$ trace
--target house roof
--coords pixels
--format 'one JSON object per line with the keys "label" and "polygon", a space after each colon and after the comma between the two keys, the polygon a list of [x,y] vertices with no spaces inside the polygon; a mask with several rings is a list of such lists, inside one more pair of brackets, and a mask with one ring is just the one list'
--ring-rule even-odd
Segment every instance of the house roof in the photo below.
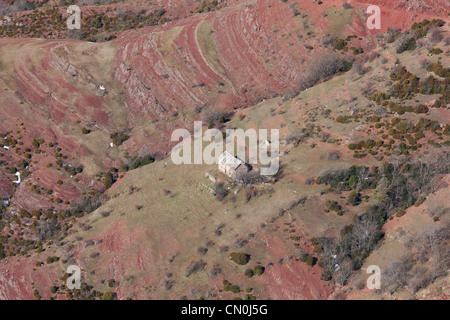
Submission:
{"label": "house roof", "polygon": [[240,159],[234,156],[230,153],[227,150],[220,155],[218,160],[220,165],[221,163],[233,169],[237,169],[241,164],[244,164],[244,162]]}

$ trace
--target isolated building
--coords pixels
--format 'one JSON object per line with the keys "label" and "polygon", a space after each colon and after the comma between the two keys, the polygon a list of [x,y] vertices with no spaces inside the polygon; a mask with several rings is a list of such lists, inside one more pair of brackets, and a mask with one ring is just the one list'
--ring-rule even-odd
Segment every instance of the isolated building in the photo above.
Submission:
{"label": "isolated building", "polygon": [[218,166],[219,170],[230,177],[234,179],[240,174],[245,173],[249,171],[249,167],[245,162],[229,153],[228,151],[224,151],[219,157],[218,162]]}

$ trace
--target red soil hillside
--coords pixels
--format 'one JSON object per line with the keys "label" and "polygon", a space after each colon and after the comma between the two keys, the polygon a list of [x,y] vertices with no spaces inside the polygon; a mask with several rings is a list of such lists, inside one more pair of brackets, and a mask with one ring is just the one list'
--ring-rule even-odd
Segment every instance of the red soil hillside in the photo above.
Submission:
{"label": "red soil hillside", "polygon": [[[315,36],[308,36],[308,30],[317,28],[325,33],[330,32],[331,22],[323,15],[331,7],[341,8],[341,1],[327,1],[321,5],[309,3],[273,1],[258,1],[253,4],[239,6],[172,22],[162,26],[145,28],[138,31],[125,32],[116,41],[122,46],[118,49],[116,80],[124,86],[127,94],[126,106],[132,116],[150,117],[160,120],[167,118],[173,111],[200,107],[208,103],[229,108],[247,106],[260,99],[283,93],[288,89],[295,89],[305,70],[305,60],[317,54],[316,49],[320,51],[320,41],[322,34]],[[407,27],[413,22],[428,17],[427,14],[436,14],[436,9],[426,7],[418,13],[398,12],[407,8],[399,6],[392,7],[385,2],[380,2],[383,22],[382,29]],[[365,22],[353,15],[350,24],[343,27],[343,33],[354,34],[368,38],[359,44],[364,47],[370,46],[369,30],[365,27]],[[201,45],[200,37],[204,37],[215,50],[205,52]],[[384,17],[384,12],[396,13],[396,20]],[[212,94],[218,87],[222,87],[220,98]],[[446,4],[438,1],[439,8]],[[298,27],[302,21],[305,28]],[[359,3],[353,3],[354,8],[358,7]],[[314,47],[311,52],[306,46]]]}

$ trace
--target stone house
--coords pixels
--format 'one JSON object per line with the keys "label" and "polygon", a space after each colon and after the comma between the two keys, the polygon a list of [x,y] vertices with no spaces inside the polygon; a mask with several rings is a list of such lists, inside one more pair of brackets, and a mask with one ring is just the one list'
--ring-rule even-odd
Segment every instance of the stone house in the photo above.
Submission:
{"label": "stone house", "polygon": [[249,171],[249,167],[245,162],[229,153],[230,152],[226,151],[219,156],[218,163],[218,169],[225,174],[234,179],[236,179],[237,175],[243,173],[245,173]]}

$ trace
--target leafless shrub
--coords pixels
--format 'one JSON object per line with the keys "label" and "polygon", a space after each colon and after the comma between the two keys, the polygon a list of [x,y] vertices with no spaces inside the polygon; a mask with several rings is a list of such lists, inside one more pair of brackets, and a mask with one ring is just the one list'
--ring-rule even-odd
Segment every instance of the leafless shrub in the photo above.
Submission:
{"label": "leafless shrub", "polygon": [[0,3],[0,16],[4,16],[9,14],[13,12],[12,7],[5,2],[6,1],[1,0]]}
{"label": "leafless shrub", "polygon": [[289,88],[289,89],[286,90],[283,94],[283,102],[289,100],[293,99],[293,98],[299,93],[295,91]]}
{"label": "leafless shrub", "polygon": [[[419,48],[429,49],[431,48],[430,44],[422,39],[418,39],[417,41],[416,39],[415,46]],[[417,54],[419,53],[418,51]]]}
{"label": "leafless shrub", "polygon": [[[374,110],[374,114],[380,116],[384,116],[386,113],[386,109],[383,107],[378,107]],[[371,108],[372,106],[370,103],[367,107],[367,108]]]}
{"label": "leafless shrub", "polygon": [[265,98],[263,97],[265,96],[259,95],[253,100],[252,104],[255,105],[256,105],[264,101]]}
{"label": "leafless shrub", "polygon": [[446,46],[450,45],[450,36],[446,36],[446,39],[445,37],[444,42],[445,46]]}
{"label": "leafless shrub", "polygon": [[86,34],[82,30],[76,29],[72,29],[74,30],[67,30],[67,34],[66,32],[68,38],[73,39],[82,40],[86,38]]}
{"label": "leafless shrub", "polygon": [[368,60],[371,61],[375,60],[376,58],[380,57],[380,53],[375,51],[373,51],[369,53],[368,56]]}
{"label": "leafless shrub", "polygon": [[353,63],[353,68],[352,68],[356,74],[361,75],[365,74],[367,72],[367,68],[364,67],[364,63],[362,61],[358,60]]}
{"label": "leafless shrub", "polygon": [[228,119],[230,115],[230,114],[221,109],[216,108],[211,106],[205,106],[201,111],[201,116],[203,121],[207,123],[211,127],[216,126],[216,127],[223,123],[225,123]]}
{"label": "leafless shrub", "polygon": [[236,240],[235,240],[234,244],[236,248],[240,248],[247,244],[248,240],[246,239],[241,238]]}
{"label": "leafless shrub", "polygon": [[217,250],[219,254],[220,253],[223,253],[228,251],[229,249],[229,247],[227,246],[219,246]]}
{"label": "leafless shrub", "polygon": [[[10,13],[36,9],[37,3],[25,0],[16,0],[18,1],[13,1],[13,3],[10,7],[5,1],[0,1],[0,6],[2,9],[4,14],[8,14]],[[0,15],[4,15],[2,14],[0,14]]]}
{"label": "leafless shrub", "polygon": [[200,114],[203,108],[202,106],[198,105],[196,106],[195,106],[193,110],[194,112],[195,113]]}
{"label": "leafless shrub", "polygon": [[186,277],[188,277],[194,273],[199,272],[197,271],[202,271],[205,267],[207,263],[202,260],[198,260],[200,261],[192,261],[187,268],[185,274]]}
{"label": "leafless shrub", "polygon": [[346,300],[346,294],[342,292],[339,292],[333,296],[333,300]]}
{"label": "leafless shrub", "polygon": [[167,291],[171,290],[175,282],[174,280],[169,279],[165,279],[163,282],[163,286],[165,291]]}
{"label": "leafless shrub", "polygon": [[371,81],[368,81],[364,83],[361,88],[361,91],[363,95],[369,95],[375,92],[374,85],[375,84]]}
{"label": "leafless shrub", "polygon": [[208,251],[208,249],[204,247],[199,247],[197,250],[197,252],[198,254],[203,256],[204,254],[205,256]]}
{"label": "leafless shrub", "polygon": [[333,36],[329,34],[326,34],[323,39],[322,42],[322,44],[324,47],[333,46],[335,45],[337,41],[337,37]]}
{"label": "leafless shrub", "polygon": [[291,210],[296,207],[303,206],[305,202],[307,199],[308,198],[304,196],[300,196],[297,200],[292,201],[288,206],[287,210]]}
{"label": "leafless shrub", "polygon": [[422,59],[419,61],[419,65],[421,68],[425,68],[429,66],[431,62],[426,59]]}
{"label": "leafless shrub", "polygon": [[341,153],[338,151],[332,151],[328,153],[328,160],[333,161],[339,160],[341,156]]}
{"label": "leafless shrub", "polygon": [[48,219],[43,221],[39,221],[38,225],[35,229],[35,233],[37,237],[41,240],[43,240],[51,237],[56,234],[58,230],[56,220],[54,219]]}
{"label": "leafless shrub", "polygon": [[206,240],[204,246],[205,244],[205,247],[209,248],[214,246],[215,245],[214,241],[210,240]]}
{"label": "leafless shrub", "polygon": [[215,277],[220,274],[222,273],[222,269],[217,265],[214,265],[209,272],[210,276]]}
{"label": "leafless shrub", "polygon": [[245,193],[245,203],[248,203],[251,199],[253,195],[253,194],[252,190],[247,190]]}
{"label": "leafless shrub", "polygon": [[327,132],[321,132],[319,135],[320,138],[322,142],[326,142],[331,136],[331,134]]}
{"label": "leafless shrub", "polygon": [[175,259],[177,255],[178,254],[176,254],[172,256],[168,259],[168,263],[171,264]]}
{"label": "leafless shrub", "polygon": [[427,268],[423,266],[419,266],[419,267],[414,268],[412,277],[408,280],[408,282],[407,287],[414,293],[415,293],[422,288],[426,287],[432,280],[432,278],[430,274],[429,273]]}
{"label": "leafless shrub", "polygon": [[191,289],[190,292],[191,297],[194,297],[195,296],[200,292],[199,289]]}
{"label": "leafless shrub", "polygon": [[216,196],[217,199],[221,201],[222,200],[227,196],[229,192],[225,187],[223,182],[216,182],[214,185],[214,192]]}
{"label": "leafless shrub", "polygon": [[450,208],[434,204],[430,204],[429,203],[427,212],[431,217],[435,217],[438,218],[450,212]]}
{"label": "leafless shrub", "polygon": [[91,239],[87,239],[89,240],[85,240],[84,243],[85,247],[87,247],[91,246],[95,244],[95,241]]}
{"label": "leafless shrub", "polygon": [[335,278],[336,276],[336,280],[340,285],[345,286],[348,282],[352,273],[351,263],[347,261],[341,264],[340,263],[340,268],[336,273]]}
{"label": "leafless shrub", "polygon": [[[433,250],[431,257],[431,263],[429,264],[431,268],[431,274],[433,279],[443,276],[447,275],[450,268],[450,247],[447,241],[437,246]],[[449,234],[448,227],[447,230],[447,238]]]}
{"label": "leafless shrub", "polygon": [[129,186],[129,190],[128,194],[131,195],[136,191],[137,191],[138,188],[132,185]]}
{"label": "leafless shrub", "polygon": [[348,3],[343,3],[342,6],[344,9],[350,9],[353,7]]}
{"label": "leafless shrub", "polygon": [[441,31],[435,28],[431,28],[433,29],[429,30],[428,35],[427,33],[428,40],[432,42],[433,43],[437,43],[441,41],[442,41],[443,37],[444,37]]}
{"label": "leafless shrub", "polygon": [[249,171],[245,172],[241,171],[236,174],[236,180],[240,183],[246,186],[247,186],[263,182],[266,180],[264,176],[261,176],[258,172],[254,171]]}
{"label": "leafless shrub", "polygon": [[215,230],[214,232],[216,236],[220,236],[222,233],[222,231],[221,231],[225,226],[224,222],[223,224],[222,222]]}
{"label": "leafless shrub", "polygon": [[304,138],[302,134],[298,133],[291,133],[293,134],[289,134],[286,138],[286,143],[288,144],[292,144],[293,146],[297,146],[301,143]]}
{"label": "leafless shrub", "polygon": [[396,40],[395,45],[395,46],[397,53],[401,53],[407,50],[411,50],[415,48],[416,44],[416,42],[412,34],[406,33],[401,33]]}
{"label": "leafless shrub", "polygon": [[366,288],[366,279],[356,279],[353,283],[354,288],[358,290],[362,290]]}
{"label": "leafless shrub", "polygon": [[101,206],[107,199],[107,197],[103,195],[95,196],[91,196],[83,195],[78,202],[72,205],[72,207],[71,212],[75,215],[77,215],[81,213],[89,213],[95,210]]}
{"label": "leafless shrub", "polygon": [[105,211],[100,213],[102,217],[108,217],[111,213],[113,211]]}

